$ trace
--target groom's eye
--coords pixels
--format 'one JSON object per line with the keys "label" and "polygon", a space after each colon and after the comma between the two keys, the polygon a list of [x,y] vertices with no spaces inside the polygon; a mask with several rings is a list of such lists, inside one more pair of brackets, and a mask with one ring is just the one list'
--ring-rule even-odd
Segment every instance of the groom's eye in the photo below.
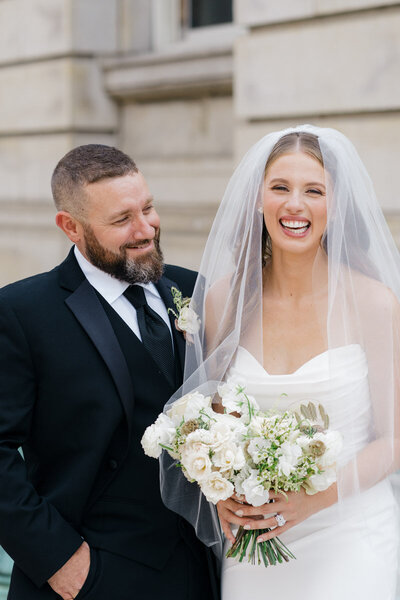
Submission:
{"label": "groom's eye", "polygon": [[128,216],[125,216],[121,218],[115,221],[114,220],[114,224],[121,224],[127,221],[128,220]]}

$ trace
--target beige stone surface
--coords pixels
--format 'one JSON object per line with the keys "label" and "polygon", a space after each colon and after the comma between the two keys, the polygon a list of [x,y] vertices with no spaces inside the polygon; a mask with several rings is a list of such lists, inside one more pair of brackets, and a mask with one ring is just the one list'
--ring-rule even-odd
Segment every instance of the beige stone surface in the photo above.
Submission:
{"label": "beige stone surface", "polygon": [[116,144],[114,136],[108,135],[80,134],[65,133],[67,134],[38,135],[15,137],[0,137],[0,223],[4,219],[6,209],[2,202],[19,202],[51,200],[50,178],[54,168],[60,158],[73,147],[88,143],[102,143],[110,145]]}
{"label": "beige stone surface", "polygon": [[256,30],[251,34],[237,39],[235,67],[236,116],[245,119],[258,119],[344,113],[350,112],[391,110],[400,108],[400,4],[397,8],[373,13],[357,13],[346,16],[287,25],[280,25],[272,28]]}
{"label": "beige stone surface", "polygon": [[115,129],[117,122],[117,112],[114,102],[104,93],[99,64],[92,59],[71,59],[67,58],[28,64],[23,66],[16,65],[0,68],[0,134],[30,133],[82,127],[86,130],[103,131]]}
{"label": "beige stone surface", "polygon": [[120,51],[129,52],[137,53],[150,51],[152,38],[151,27],[151,2],[148,0],[120,0],[119,11],[120,9],[119,32],[118,41]]}
{"label": "beige stone surface", "polygon": [[68,250],[70,243],[63,233],[55,227],[54,220],[55,210],[49,202],[38,202],[34,204],[14,203],[7,206],[0,205],[1,214],[0,223],[0,286],[11,282],[52,268],[64,258]]}
{"label": "beige stone surface", "polygon": [[0,62],[22,61],[74,52],[109,52],[117,49],[117,36],[118,0],[99,1],[95,0],[0,0]]}
{"label": "beige stone surface", "polygon": [[205,243],[217,210],[217,205],[204,203],[195,205],[194,206],[189,202],[184,206],[181,204],[175,205],[171,203],[165,206],[160,206],[159,211],[162,233],[161,242],[166,262],[197,270],[199,267]]}
{"label": "beige stone surface", "polygon": [[[400,112],[396,114],[368,115],[362,116],[352,115],[341,117],[312,118],[311,123],[318,126],[336,128],[348,137],[356,147],[373,181],[378,199],[383,209],[391,214],[395,214],[400,208],[400,191],[394,182],[399,170],[400,158]],[[284,119],[286,120],[250,124],[242,123],[236,128],[235,145],[235,157],[237,161],[246,151],[249,147],[264,135],[271,132],[303,123],[298,119]]]}
{"label": "beige stone surface", "polygon": [[235,0],[235,21],[240,24],[250,26],[272,24],[278,22],[310,18],[325,15],[360,10],[379,8],[399,4],[398,0],[280,0],[275,2],[263,0]]}
{"label": "beige stone surface", "polygon": [[162,97],[174,98],[191,95],[199,95],[205,92],[222,94],[231,93],[233,64],[231,43],[229,46],[213,47],[208,46],[191,48],[190,52],[176,45],[175,50],[160,54],[151,54],[141,57],[127,57],[111,59],[104,61],[104,75],[105,87],[109,94],[116,98],[131,101],[135,99],[146,100]]}
{"label": "beige stone surface", "polygon": [[138,104],[127,104],[123,106],[121,117],[123,144],[134,156],[142,158],[160,158],[185,157],[228,156],[232,154],[233,138],[233,120],[232,97],[205,97],[188,100],[178,100],[167,102],[158,102]]}
{"label": "beige stone surface", "polygon": [[173,159],[169,161],[161,160],[138,160],[138,163],[148,182],[151,190],[155,197],[157,205],[167,206],[176,204],[185,206],[190,205],[194,214],[198,205],[210,203],[217,205],[221,199],[232,171],[232,159],[229,157],[217,159],[210,159],[200,157],[191,159]]}

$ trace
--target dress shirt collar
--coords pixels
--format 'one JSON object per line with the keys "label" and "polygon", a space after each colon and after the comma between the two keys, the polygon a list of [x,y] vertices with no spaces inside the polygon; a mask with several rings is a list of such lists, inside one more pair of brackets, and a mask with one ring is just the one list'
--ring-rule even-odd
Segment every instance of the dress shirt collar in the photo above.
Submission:
{"label": "dress shirt collar", "polygon": [[[74,248],[74,253],[77,261],[86,278],[89,282],[105,299],[109,304],[113,304],[125,291],[129,287],[129,283],[119,280],[98,268],[88,261],[82,254],[76,246]],[[139,284],[148,292],[160,299],[160,295],[154,283],[149,283],[147,284]]]}

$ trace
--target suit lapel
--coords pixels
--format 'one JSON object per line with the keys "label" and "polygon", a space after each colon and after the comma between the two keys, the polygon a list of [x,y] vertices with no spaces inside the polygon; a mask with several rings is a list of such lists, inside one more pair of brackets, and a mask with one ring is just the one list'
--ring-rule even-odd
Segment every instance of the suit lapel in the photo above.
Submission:
{"label": "suit lapel", "polygon": [[[167,308],[176,311],[176,308],[173,302],[173,296],[171,290],[172,287],[179,289],[179,286],[174,282],[163,276],[156,285],[162,299]],[[185,350],[185,340],[182,332],[178,331],[175,324],[175,317],[169,310],[169,317],[176,348],[177,347],[182,373],[184,372]]]}
{"label": "suit lapel", "polygon": [[129,433],[131,429],[134,397],[131,377],[122,351],[110,322],[93,288],[84,276],[77,263],[74,255],[71,253],[60,267],[60,284],[67,289],[75,288],[71,295],[66,298],[65,302],[85,331],[102,357],[110,372],[115,384],[128,420]]}

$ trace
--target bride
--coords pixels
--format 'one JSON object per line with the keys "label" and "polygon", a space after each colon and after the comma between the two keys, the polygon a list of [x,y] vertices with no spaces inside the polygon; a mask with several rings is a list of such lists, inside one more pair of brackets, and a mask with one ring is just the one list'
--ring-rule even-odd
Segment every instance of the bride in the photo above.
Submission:
{"label": "bride", "polygon": [[[283,600],[301,595],[310,600],[352,600],[356,595],[364,600],[395,599],[399,536],[398,508],[388,476],[400,466],[400,419],[399,408],[400,260],[366,172],[352,144],[336,130],[303,126],[267,135],[249,150],[231,179],[208,239],[191,305],[200,315],[202,327],[187,346],[185,381],[179,395],[195,388],[214,394],[218,383],[232,376],[246,382],[246,391],[255,397],[262,411],[271,408],[286,409],[308,401],[324,405],[333,429],[341,431],[344,443],[337,466],[337,480],[326,490],[308,496],[306,492],[270,495],[271,503],[255,508],[235,496],[218,504],[218,520],[214,508],[184,482],[173,482],[165,464],[162,493],[167,504],[194,524],[203,542],[227,550],[235,538],[235,528],[240,525],[248,529],[266,528],[259,541],[279,536],[297,559],[274,567],[255,566],[226,557],[222,564],[222,600],[241,600],[245,594],[256,600],[278,597]],[[226,538],[222,541],[219,524]]]}

